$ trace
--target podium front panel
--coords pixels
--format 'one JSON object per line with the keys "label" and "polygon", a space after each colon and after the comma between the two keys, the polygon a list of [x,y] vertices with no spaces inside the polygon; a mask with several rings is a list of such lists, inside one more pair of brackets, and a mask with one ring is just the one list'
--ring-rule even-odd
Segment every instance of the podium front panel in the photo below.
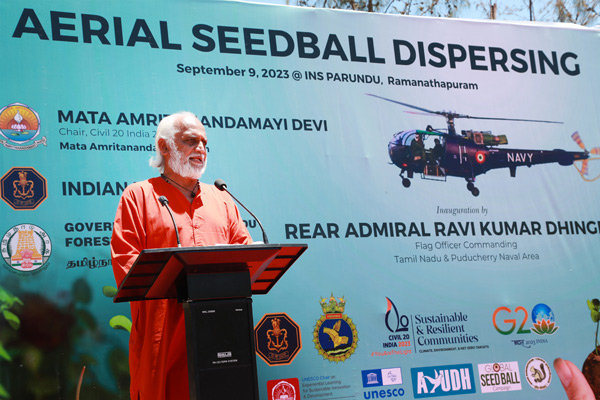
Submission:
{"label": "podium front panel", "polygon": [[[255,348],[252,334],[253,330],[251,299],[236,299],[230,300],[202,301],[183,303],[186,321],[186,338],[188,350],[188,370],[190,382],[190,391],[191,399],[208,399],[223,398],[258,399],[257,376]],[[231,384],[234,376],[235,384]]]}

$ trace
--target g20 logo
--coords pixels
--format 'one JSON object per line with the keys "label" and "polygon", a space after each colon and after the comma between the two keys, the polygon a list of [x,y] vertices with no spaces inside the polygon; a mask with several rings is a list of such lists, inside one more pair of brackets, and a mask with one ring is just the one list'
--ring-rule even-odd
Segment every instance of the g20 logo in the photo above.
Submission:
{"label": "g20 logo", "polygon": [[517,334],[525,334],[533,332],[539,335],[549,334],[550,335],[555,333],[560,328],[556,325],[554,313],[550,307],[543,303],[539,303],[531,310],[531,319],[533,323],[531,329],[525,328],[529,318],[529,314],[526,308],[522,306],[518,306],[513,310],[505,306],[499,307],[493,312],[493,325],[497,332],[504,335],[508,335],[514,332],[518,324]]}
{"label": "g20 logo", "polygon": [[[509,335],[516,329],[517,321],[521,321],[517,334],[531,333],[529,329],[523,329],[528,319],[528,311],[524,307],[520,306],[515,308],[514,311],[504,306],[496,309],[493,314],[493,321],[494,327],[498,333],[505,335]],[[498,325],[499,318],[504,318],[500,321],[502,325]],[[507,317],[513,317],[511,318],[506,318]]]}

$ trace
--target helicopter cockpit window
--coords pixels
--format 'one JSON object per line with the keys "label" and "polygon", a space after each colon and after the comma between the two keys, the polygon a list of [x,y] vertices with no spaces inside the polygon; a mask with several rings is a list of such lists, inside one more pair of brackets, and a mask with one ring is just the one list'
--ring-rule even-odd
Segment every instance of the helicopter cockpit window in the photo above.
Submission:
{"label": "helicopter cockpit window", "polygon": [[411,131],[407,131],[403,132],[402,137],[402,144],[405,146],[410,146],[413,141],[416,137],[417,130],[413,130]]}
{"label": "helicopter cockpit window", "polygon": [[405,132],[399,132],[395,134],[389,143],[391,145],[397,146],[402,145],[402,141],[403,133]]}

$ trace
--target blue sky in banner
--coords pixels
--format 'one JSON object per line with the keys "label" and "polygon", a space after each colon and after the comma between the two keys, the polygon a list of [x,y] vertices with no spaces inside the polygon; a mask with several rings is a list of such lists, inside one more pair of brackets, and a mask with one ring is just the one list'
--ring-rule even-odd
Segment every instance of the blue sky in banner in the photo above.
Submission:
{"label": "blue sky in banner", "polygon": [[[459,18],[464,19],[487,19],[483,14],[481,10],[474,6],[464,8],[461,12]],[[509,1],[502,2],[500,11],[498,12],[503,13],[504,7],[508,7],[515,9],[526,7],[523,2],[518,0],[511,0]],[[255,1],[253,2],[264,4],[289,5],[296,5],[290,0],[263,0],[261,1]],[[506,14],[499,14],[501,20],[523,21],[523,19],[516,15]],[[387,3],[386,7],[391,5],[390,3]],[[393,2],[392,2],[391,6],[393,6]]]}

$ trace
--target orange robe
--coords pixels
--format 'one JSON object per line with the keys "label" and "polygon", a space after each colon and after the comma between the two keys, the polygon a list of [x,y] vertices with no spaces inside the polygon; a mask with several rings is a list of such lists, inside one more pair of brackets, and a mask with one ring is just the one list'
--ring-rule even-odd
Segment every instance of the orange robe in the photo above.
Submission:
{"label": "orange robe", "polygon": [[[177,247],[175,231],[169,213],[158,201],[159,196],[164,195],[168,200],[178,227],[182,247],[222,244],[249,244],[251,239],[237,208],[230,196],[211,185],[200,183],[200,189],[191,204],[179,190],[160,178],[152,178],[146,181],[130,185],[124,191],[116,213],[111,244],[112,265],[117,284],[119,286],[142,249]],[[164,300],[136,301],[130,303],[133,324],[130,337],[129,359],[131,380],[130,392],[132,400],[189,400],[189,393],[184,315],[182,307],[175,299]]]}

